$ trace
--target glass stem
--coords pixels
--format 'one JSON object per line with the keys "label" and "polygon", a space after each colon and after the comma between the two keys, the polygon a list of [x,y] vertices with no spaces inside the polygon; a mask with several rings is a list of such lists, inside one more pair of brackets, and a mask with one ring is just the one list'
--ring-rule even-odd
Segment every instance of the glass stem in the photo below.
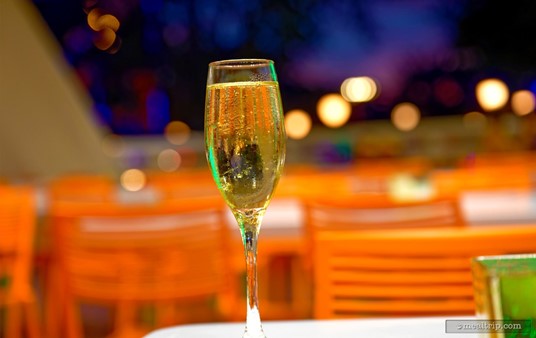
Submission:
{"label": "glass stem", "polygon": [[257,244],[260,225],[260,220],[263,215],[256,212],[252,213],[247,212],[237,217],[239,222],[245,251],[246,265],[246,281],[247,303],[247,309],[246,326],[243,338],[264,338],[265,335],[263,331],[258,307],[257,280],[257,266],[256,262],[257,256]]}

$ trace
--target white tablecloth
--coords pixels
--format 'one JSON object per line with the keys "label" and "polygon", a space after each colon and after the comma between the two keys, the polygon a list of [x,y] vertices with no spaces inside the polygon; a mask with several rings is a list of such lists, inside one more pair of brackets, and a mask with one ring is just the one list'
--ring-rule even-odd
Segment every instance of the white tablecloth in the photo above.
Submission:
{"label": "white tablecloth", "polygon": [[[479,334],[471,333],[446,333],[446,320],[462,319],[466,320],[471,318],[464,317],[458,318],[432,317],[416,318],[374,319],[339,320],[329,320],[281,321],[263,322],[264,333],[269,338],[388,338],[431,338],[440,337],[463,338],[477,338]],[[200,324],[179,326],[171,328],[158,330],[144,337],[146,338],[241,338],[244,330],[244,323],[224,323],[220,324]]]}
{"label": "white tablecloth", "polygon": [[468,191],[461,194],[460,201],[463,213],[468,223],[473,225],[486,224],[503,224],[532,223],[536,223],[536,192],[531,190],[505,190],[498,191]]}
{"label": "white tablecloth", "polygon": [[[511,190],[506,189],[497,191],[471,191],[463,192],[460,197],[460,205],[465,218],[468,225],[477,226],[481,225],[520,224],[525,223],[532,224],[536,223],[536,191],[524,190]],[[298,237],[305,221],[304,211],[299,200],[291,198],[275,198],[269,205],[265,216],[262,223],[261,236],[264,230],[268,236],[271,231],[283,230],[295,233]],[[236,222],[230,212],[228,214],[228,224],[231,226],[236,226]]]}

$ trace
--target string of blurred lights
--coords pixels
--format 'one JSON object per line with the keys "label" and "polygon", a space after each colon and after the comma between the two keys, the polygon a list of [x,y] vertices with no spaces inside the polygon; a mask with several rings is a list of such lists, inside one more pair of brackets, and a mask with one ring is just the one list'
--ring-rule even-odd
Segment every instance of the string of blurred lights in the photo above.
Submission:
{"label": "string of blurred lights", "polygon": [[[373,101],[380,93],[380,86],[378,81],[366,76],[346,78],[341,85],[340,95],[335,93],[326,94],[317,101],[317,114],[321,122],[326,126],[332,128],[338,128],[344,126],[349,120],[352,113],[352,104],[361,104]],[[535,95],[528,89],[515,91],[511,95],[507,85],[498,78],[489,78],[478,82],[475,89],[475,97],[484,112],[493,112],[504,108],[510,99],[512,112],[518,116],[524,116],[534,112],[536,105]],[[422,117],[422,113],[417,104],[410,102],[401,102],[393,107],[391,114],[391,121],[394,127],[402,131],[408,132],[416,128]],[[305,138],[312,129],[312,122],[310,116],[306,111],[299,109],[294,109],[286,113],[285,124],[289,138],[299,140]],[[483,129],[486,124],[486,116],[479,111],[472,111],[464,114],[464,125],[470,129]],[[450,94],[443,94],[451,97],[460,89],[444,79],[435,83],[440,83],[439,89],[451,90]]]}
{"label": "string of blurred lights", "polygon": [[[488,119],[486,115],[507,107],[509,101],[512,115],[521,118],[534,112],[536,105],[536,98],[530,90],[518,90],[511,93],[507,85],[501,80],[494,78],[490,78],[479,81],[475,87],[475,97],[484,112],[476,111],[471,111],[463,115],[463,125],[469,132],[482,133],[488,124]],[[341,88],[341,94],[331,93],[323,95],[317,102],[317,113],[321,122],[330,129],[339,128],[347,124],[352,112],[352,104],[364,104],[372,101],[378,96],[379,84],[376,80],[364,77],[356,77],[345,80]],[[169,145],[178,147],[163,147],[155,157],[155,166],[162,171],[172,173],[183,167],[195,166],[197,159],[196,151],[187,147],[192,135],[191,128],[184,121],[171,121],[165,126],[163,136]],[[103,152],[112,157],[131,157],[127,162],[127,167],[121,175],[121,183],[126,190],[135,191],[142,189],[145,184],[145,175],[140,168],[144,166],[138,157],[139,153],[135,152],[127,155],[122,137],[110,134],[103,138],[102,145]],[[397,129],[403,132],[409,132],[415,129],[423,118],[421,110],[416,103],[408,102],[401,102],[393,107],[391,111],[391,123]],[[307,137],[313,129],[313,122],[309,113],[301,109],[293,109],[286,112],[285,117],[285,128],[290,139],[301,140]],[[326,161],[330,163],[346,162],[352,158],[352,147],[349,142],[340,140],[335,143],[325,143],[317,144],[315,151],[322,161]]]}

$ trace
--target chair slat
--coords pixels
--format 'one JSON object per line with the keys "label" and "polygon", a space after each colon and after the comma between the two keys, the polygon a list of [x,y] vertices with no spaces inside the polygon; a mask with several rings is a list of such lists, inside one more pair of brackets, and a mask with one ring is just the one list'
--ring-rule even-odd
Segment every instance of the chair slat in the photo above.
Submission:
{"label": "chair slat", "polygon": [[373,271],[367,270],[339,271],[331,268],[329,281],[346,282],[352,281],[359,282],[373,282],[384,285],[395,283],[400,284],[408,284],[421,285],[449,283],[464,283],[471,282],[471,273],[468,269],[465,271],[452,270],[436,271],[438,270],[426,271],[427,270],[407,272],[389,271]]}
{"label": "chair slat", "polygon": [[339,283],[333,283],[332,288],[334,289],[333,294],[335,297],[356,298],[375,298],[379,299],[383,298],[410,299],[432,299],[441,297],[448,298],[464,297],[473,298],[473,291],[471,287],[471,283],[455,284],[449,285],[445,283],[434,285],[436,284],[409,285],[392,283],[388,285],[376,285],[378,284],[369,285],[361,283],[354,283],[351,285],[342,285]]}
{"label": "chair slat", "polygon": [[390,313],[391,315],[400,314],[426,315],[430,313],[448,313],[465,314],[474,312],[474,303],[472,299],[459,297],[454,299],[418,300],[393,300],[382,302],[383,301],[338,300],[333,306],[332,311],[336,313],[354,313],[359,312],[370,315],[371,314],[380,315],[384,313]]}
{"label": "chair slat", "polygon": [[524,226],[507,225],[501,226],[471,228],[413,229],[382,231],[317,231],[314,235],[314,265],[315,299],[314,314],[316,318],[332,318],[368,316],[474,314],[473,290],[471,268],[471,258],[480,255],[493,255],[536,252],[536,226],[532,225]]}
{"label": "chair slat", "polygon": [[342,256],[343,255],[332,258],[331,263],[335,268],[342,268],[346,266],[363,269],[378,270],[421,270],[425,269],[432,270],[436,269],[441,270],[447,268],[456,270],[457,269],[467,269],[467,257],[446,257],[442,256],[426,258],[427,257],[417,258],[411,258],[395,256],[397,258],[393,260],[393,256],[364,256],[360,255]]}

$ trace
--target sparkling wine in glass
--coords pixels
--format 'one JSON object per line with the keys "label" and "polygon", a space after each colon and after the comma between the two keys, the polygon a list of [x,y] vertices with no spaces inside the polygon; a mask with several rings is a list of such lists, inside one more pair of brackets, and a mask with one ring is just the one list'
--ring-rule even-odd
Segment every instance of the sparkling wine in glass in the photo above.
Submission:
{"label": "sparkling wine in glass", "polygon": [[280,177],[284,162],[286,142],[280,93],[273,61],[261,59],[239,59],[213,62],[209,64],[205,110],[205,141],[207,160],[215,182],[236,219],[239,226],[245,251],[247,277],[247,316],[244,337],[264,338],[258,306],[256,262],[257,254],[257,241],[262,219]]}

